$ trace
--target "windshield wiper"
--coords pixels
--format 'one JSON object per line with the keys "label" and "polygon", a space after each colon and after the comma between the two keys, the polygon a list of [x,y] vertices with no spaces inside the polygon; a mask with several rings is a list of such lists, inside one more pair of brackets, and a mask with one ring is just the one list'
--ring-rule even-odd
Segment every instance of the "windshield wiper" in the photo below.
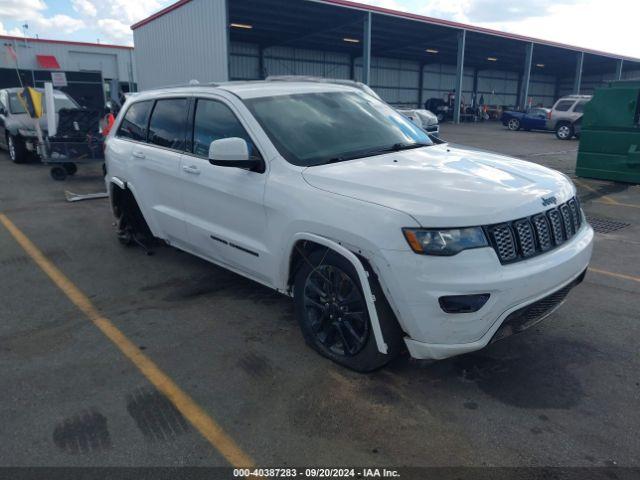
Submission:
{"label": "windshield wiper", "polygon": [[350,154],[332,158],[325,163],[330,164],[372,156],[381,155],[386,153],[397,152],[405,150],[415,149],[433,145],[430,143],[415,143],[411,144],[397,143],[392,146],[357,152]]}

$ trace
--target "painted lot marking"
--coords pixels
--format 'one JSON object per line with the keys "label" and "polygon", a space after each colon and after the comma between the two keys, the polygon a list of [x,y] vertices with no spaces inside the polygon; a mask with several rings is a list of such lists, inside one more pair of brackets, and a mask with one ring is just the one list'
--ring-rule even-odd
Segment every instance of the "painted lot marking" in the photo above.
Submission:
{"label": "painted lot marking", "polygon": [[12,221],[5,215],[0,212],[0,221],[27,254],[78,309],[82,311],[103,334],[112,341],[115,345],[140,371],[157,389],[165,395],[182,414],[232,466],[247,468],[254,466],[254,462],[235,442],[214,419],[209,416],[205,411],[149,358],[140,351],[110,320],[103,316],[84,293],[50,261]]}
{"label": "painted lot marking", "polygon": [[596,189],[585,183],[574,178],[573,181],[578,185],[590,191],[599,195],[601,200],[598,202],[605,203],[611,205],[620,205],[617,201],[610,197],[606,195],[601,195],[600,197],[600,192]]}
{"label": "painted lot marking", "polygon": [[612,277],[631,281],[635,282],[640,283],[640,277],[635,276],[631,275],[621,274],[589,267],[589,271],[599,274]]}
{"label": "painted lot marking", "polygon": [[574,183],[600,196],[598,199],[593,200],[594,203],[598,203],[615,206],[623,207],[640,209],[640,205],[630,204],[626,203],[622,203],[616,200],[609,196],[605,195],[600,195],[600,192],[598,190],[587,184],[574,178]]}

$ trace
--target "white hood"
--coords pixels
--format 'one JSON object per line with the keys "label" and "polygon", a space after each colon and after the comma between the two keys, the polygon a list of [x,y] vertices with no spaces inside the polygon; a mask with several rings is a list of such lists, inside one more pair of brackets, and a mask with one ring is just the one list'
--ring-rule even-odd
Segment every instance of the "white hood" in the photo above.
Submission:
{"label": "white hood", "polygon": [[567,201],[575,195],[575,187],[562,173],[529,162],[493,154],[456,148],[445,144],[418,149],[332,164],[307,168],[303,172],[304,179],[311,185],[319,189],[396,209],[410,215],[423,227],[457,227],[487,225],[514,220],[542,212],[552,207],[543,205],[543,198],[555,197],[558,205]]}

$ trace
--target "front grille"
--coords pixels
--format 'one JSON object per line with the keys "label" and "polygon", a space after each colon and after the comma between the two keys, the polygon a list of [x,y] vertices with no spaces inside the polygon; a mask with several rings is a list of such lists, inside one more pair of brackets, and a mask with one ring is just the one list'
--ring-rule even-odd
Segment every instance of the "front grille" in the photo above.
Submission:
{"label": "front grille", "polygon": [[496,252],[501,263],[506,264],[524,260],[549,251],[561,245],[573,237],[579,230],[582,225],[582,215],[580,205],[576,197],[568,202],[557,207],[531,217],[514,221],[486,227],[486,232],[491,244]]}

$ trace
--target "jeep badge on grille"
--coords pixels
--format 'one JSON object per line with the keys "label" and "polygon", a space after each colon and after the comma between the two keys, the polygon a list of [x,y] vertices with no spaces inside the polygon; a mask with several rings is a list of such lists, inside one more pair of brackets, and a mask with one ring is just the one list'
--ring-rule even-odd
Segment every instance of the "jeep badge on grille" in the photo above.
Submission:
{"label": "jeep badge on grille", "polygon": [[555,205],[557,204],[557,200],[556,197],[551,197],[547,198],[542,198],[542,202],[543,206]]}

